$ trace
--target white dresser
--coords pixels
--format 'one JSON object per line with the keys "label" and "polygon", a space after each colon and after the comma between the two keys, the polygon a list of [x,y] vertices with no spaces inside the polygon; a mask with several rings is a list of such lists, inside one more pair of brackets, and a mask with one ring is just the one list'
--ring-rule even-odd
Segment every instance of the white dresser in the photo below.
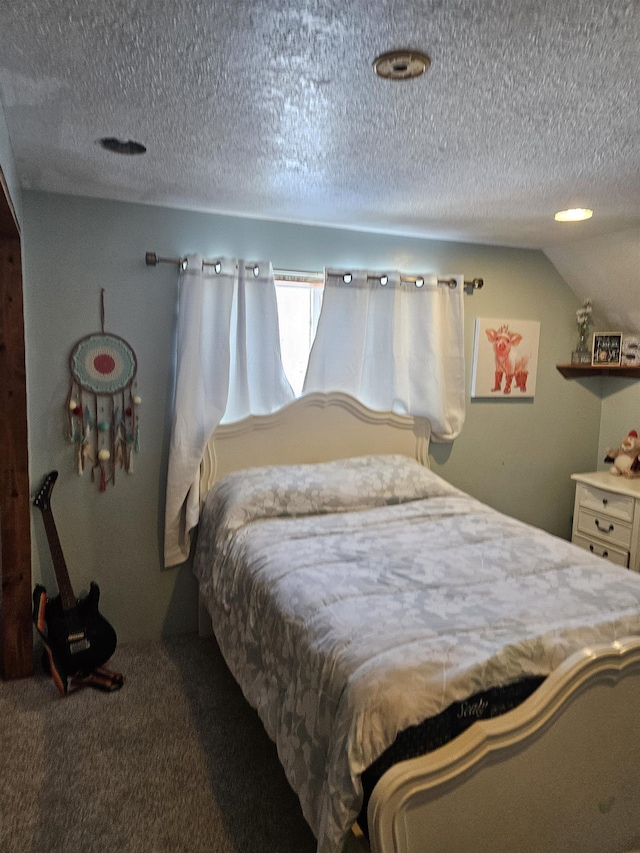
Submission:
{"label": "white dresser", "polygon": [[615,563],[640,572],[640,480],[611,475],[608,471],[573,474],[572,479],[576,482],[572,542]]}

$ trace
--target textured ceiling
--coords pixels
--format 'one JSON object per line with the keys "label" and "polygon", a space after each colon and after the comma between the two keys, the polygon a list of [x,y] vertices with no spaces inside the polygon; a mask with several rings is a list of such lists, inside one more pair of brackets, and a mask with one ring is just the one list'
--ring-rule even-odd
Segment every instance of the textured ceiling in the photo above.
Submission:
{"label": "textured ceiling", "polygon": [[[0,94],[22,187],[232,214],[484,243],[536,247],[638,227],[640,218],[640,0],[350,0],[189,0],[23,0],[0,8]],[[375,77],[371,61],[381,52],[403,47],[426,51],[433,61],[427,75],[412,81],[392,82]],[[147,155],[126,158],[103,151],[95,141],[104,136],[138,140],[147,146]],[[555,210],[578,205],[595,209],[593,220],[561,226],[552,220]]]}

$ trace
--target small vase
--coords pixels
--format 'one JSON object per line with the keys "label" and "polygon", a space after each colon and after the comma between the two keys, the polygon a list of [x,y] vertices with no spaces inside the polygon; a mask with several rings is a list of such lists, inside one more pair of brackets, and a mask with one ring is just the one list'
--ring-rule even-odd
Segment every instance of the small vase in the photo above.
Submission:
{"label": "small vase", "polygon": [[589,350],[588,343],[588,333],[586,327],[581,327],[579,333],[576,351],[585,352]]}
{"label": "small vase", "polygon": [[573,352],[571,360],[573,364],[591,364],[591,352],[588,344],[589,336],[586,328],[580,327],[576,348]]}

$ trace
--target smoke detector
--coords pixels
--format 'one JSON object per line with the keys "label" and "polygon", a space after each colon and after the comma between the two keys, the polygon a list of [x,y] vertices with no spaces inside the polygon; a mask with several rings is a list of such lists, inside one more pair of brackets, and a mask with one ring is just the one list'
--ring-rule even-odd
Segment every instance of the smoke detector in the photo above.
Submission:
{"label": "smoke detector", "polygon": [[402,80],[411,79],[422,75],[429,69],[431,62],[430,57],[420,51],[406,50],[396,50],[385,53],[376,58],[373,64],[374,71],[378,76],[393,80]]}

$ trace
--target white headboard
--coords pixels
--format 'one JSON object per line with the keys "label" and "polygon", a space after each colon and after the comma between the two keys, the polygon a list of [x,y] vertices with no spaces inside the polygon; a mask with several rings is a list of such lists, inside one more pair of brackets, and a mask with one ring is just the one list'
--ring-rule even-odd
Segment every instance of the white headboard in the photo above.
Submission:
{"label": "white headboard", "polygon": [[218,426],[208,442],[201,467],[201,500],[205,497],[214,482],[226,474],[253,466],[308,463],[372,454],[400,453],[416,459],[428,467],[430,428],[429,420],[370,410],[346,394],[336,392],[328,394],[315,393],[303,396],[277,412],[266,416],[251,416],[240,422]]}

